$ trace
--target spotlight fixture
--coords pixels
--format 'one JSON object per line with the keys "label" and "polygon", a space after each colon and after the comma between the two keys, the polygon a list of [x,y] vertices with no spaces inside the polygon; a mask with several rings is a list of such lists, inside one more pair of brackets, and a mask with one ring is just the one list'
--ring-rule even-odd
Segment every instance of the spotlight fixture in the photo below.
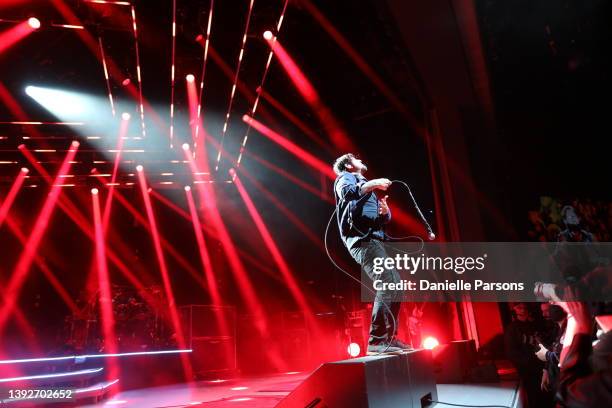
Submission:
{"label": "spotlight fixture", "polygon": [[142,172],[143,171],[143,167],[142,165],[138,165],[137,164],[136,169],[138,172]]}
{"label": "spotlight fixture", "polygon": [[96,188],[92,188],[91,190],[91,194],[93,195],[97,195],[98,193],[98,189]]}
{"label": "spotlight fixture", "polygon": [[263,33],[263,35],[264,39],[269,41],[272,40],[273,36],[273,33],[269,30],[268,30]]}
{"label": "spotlight fixture", "polygon": [[27,20],[28,24],[32,29],[37,30],[41,25],[40,20],[34,17],[32,17]]}
{"label": "spotlight fixture", "polygon": [[190,147],[188,143],[184,143],[182,146],[183,150],[187,151],[188,149],[189,151]]}
{"label": "spotlight fixture", "polygon": [[130,78],[126,78],[122,81],[122,85],[124,86],[128,86],[131,82]]}
{"label": "spotlight fixture", "polygon": [[187,192],[191,190],[191,187],[187,185],[187,186],[184,187],[185,191],[187,191]]}
{"label": "spotlight fixture", "polygon": [[186,76],[186,80],[191,83],[195,81],[195,78],[193,74],[189,74]]}
{"label": "spotlight fixture", "polygon": [[131,117],[131,116],[128,112],[124,112],[123,114],[122,112],[122,119],[126,121],[130,119]]}
{"label": "spotlight fixture", "polygon": [[29,169],[25,167],[22,167],[21,169],[21,173],[22,172],[26,174],[29,172]]}
{"label": "spotlight fixture", "polygon": [[72,141],[71,145],[73,148],[77,148],[81,145],[80,144],[79,142],[75,140],[76,141]]}

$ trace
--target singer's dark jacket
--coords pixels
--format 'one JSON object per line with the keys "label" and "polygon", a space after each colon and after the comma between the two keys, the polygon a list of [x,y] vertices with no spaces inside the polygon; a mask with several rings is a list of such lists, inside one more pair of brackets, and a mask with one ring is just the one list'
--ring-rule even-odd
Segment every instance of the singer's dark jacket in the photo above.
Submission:
{"label": "singer's dark jacket", "polygon": [[384,225],[388,223],[391,219],[391,214],[390,210],[386,215],[379,215],[379,208],[378,199],[374,191],[362,195],[360,188],[368,180],[358,173],[343,172],[337,178],[334,184],[334,188],[337,208],[337,214],[338,224],[342,240],[349,250],[355,247],[361,242],[372,238],[382,240],[384,240]]}

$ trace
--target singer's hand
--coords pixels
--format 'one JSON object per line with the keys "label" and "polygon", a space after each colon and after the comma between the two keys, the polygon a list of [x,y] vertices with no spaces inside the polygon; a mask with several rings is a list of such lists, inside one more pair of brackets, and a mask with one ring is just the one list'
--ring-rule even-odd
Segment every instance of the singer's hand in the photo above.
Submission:
{"label": "singer's hand", "polygon": [[384,197],[379,200],[379,215],[386,215],[389,213],[389,209],[387,201],[388,195],[385,195]]}

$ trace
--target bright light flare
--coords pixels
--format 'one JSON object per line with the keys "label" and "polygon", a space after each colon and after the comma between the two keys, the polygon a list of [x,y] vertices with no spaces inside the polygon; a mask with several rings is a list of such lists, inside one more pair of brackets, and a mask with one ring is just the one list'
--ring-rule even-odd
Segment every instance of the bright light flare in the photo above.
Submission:
{"label": "bright light flare", "polygon": [[41,25],[40,20],[34,17],[32,17],[28,19],[28,24],[32,29],[37,30]]}
{"label": "bright light flare", "polygon": [[87,101],[87,97],[82,96],[77,93],[54,89],[29,85],[25,89],[26,94],[59,118],[65,120],[80,118],[85,114],[90,107]]}
{"label": "bright light flare", "polygon": [[272,40],[274,36],[273,37],[273,33],[269,30],[268,30],[263,33],[263,38],[268,41]]}
{"label": "bright light flare", "polygon": [[361,351],[359,344],[355,343],[350,343],[347,348],[347,353],[352,357],[356,357],[360,355]]}
{"label": "bright light flare", "polygon": [[99,192],[97,188],[92,188],[91,190],[91,194],[93,195],[97,195]]}
{"label": "bright light flare", "polygon": [[125,122],[126,121],[130,120],[131,116],[128,112],[124,112],[123,114],[122,112],[122,118]]}
{"label": "bright light flare", "polygon": [[191,83],[195,81],[195,78],[193,74],[189,74],[186,76],[186,80]]}
{"label": "bright light flare", "polygon": [[435,338],[430,336],[424,339],[422,345],[423,343],[423,348],[430,350],[432,350],[439,345],[439,341]]}

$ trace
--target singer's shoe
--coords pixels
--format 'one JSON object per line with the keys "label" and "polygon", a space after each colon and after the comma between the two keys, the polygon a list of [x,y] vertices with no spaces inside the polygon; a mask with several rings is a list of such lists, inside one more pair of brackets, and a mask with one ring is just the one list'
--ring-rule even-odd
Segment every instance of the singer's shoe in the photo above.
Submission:
{"label": "singer's shoe", "polygon": [[377,344],[372,344],[368,345],[367,351],[366,355],[376,355],[385,353],[398,354],[403,352],[403,349],[395,346],[391,343],[381,343]]}
{"label": "singer's shoe", "polygon": [[391,346],[399,348],[405,351],[413,350],[413,347],[403,342],[398,339],[393,339],[391,342]]}

